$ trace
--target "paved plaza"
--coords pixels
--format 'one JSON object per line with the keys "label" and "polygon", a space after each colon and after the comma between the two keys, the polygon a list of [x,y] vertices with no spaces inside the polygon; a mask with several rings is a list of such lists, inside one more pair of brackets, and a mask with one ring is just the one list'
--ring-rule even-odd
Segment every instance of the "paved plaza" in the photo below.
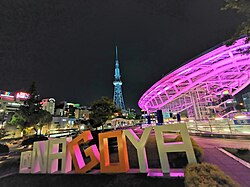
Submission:
{"label": "paved plaza", "polygon": [[230,176],[236,181],[243,187],[249,187],[250,185],[250,169],[235,160],[223,153],[216,148],[221,147],[242,148],[246,148],[250,149],[250,140],[232,139],[210,138],[206,138],[202,137],[192,136],[192,137],[204,150],[204,161],[210,163],[214,164],[220,167],[220,169],[224,171],[226,174]]}
{"label": "paved plaza", "polygon": [[[222,147],[239,148],[245,148],[250,149],[250,140],[238,139],[234,139],[212,138],[202,137],[196,136],[192,136],[192,137],[204,150],[204,162],[207,162],[216,165],[228,175],[230,176],[236,181],[243,187],[249,187],[250,185],[250,169],[235,160],[218,150],[218,148]],[[166,138],[172,138],[176,137],[176,135],[172,133],[167,133],[169,134],[165,134]],[[144,132],[143,131],[143,130],[139,128],[135,128],[135,132],[139,135]],[[156,162],[154,158],[149,153],[148,162]],[[152,144],[153,139],[152,136],[148,143],[150,147],[151,143]],[[155,155],[156,156],[158,156],[157,151]],[[155,134],[153,133],[153,131],[151,135]]]}
{"label": "paved plaza", "polygon": [[[219,150],[217,149],[221,147],[240,148],[245,148],[250,149],[250,140],[236,139],[209,138],[207,137],[191,136],[204,150],[204,162],[212,163],[216,165],[228,175],[230,176],[242,186],[245,187],[250,186],[250,169],[228,156]],[[160,164],[157,147],[155,139],[154,132],[152,131],[146,146],[147,152],[147,156],[149,168],[160,168]],[[135,149],[133,145],[128,141],[127,141],[129,157],[130,165],[131,168],[138,168],[137,154]],[[172,139],[176,137],[176,134],[172,133],[164,133],[165,138]],[[143,129],[137,127],[133,129],[138,136],[139,136],[143,133]],[[117,154],[111,154],[111,160],[117,160]],[[13,170],[15,174],[19,168],[15,168]]]}

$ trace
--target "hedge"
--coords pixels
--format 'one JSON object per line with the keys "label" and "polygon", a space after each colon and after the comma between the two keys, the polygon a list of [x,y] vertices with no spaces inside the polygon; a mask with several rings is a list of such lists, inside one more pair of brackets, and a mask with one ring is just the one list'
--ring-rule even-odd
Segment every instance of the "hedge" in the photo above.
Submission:
{"label": "hedge", "polygon": [[7,145],[1,144],[0,145],[0,154],[7,153],[9,153],[9,147]]}
{"label": "hedge", "polygon": [[32,137],[30,137],[27,139],[21,142],[23,143],[20,143],[24,146],[33,145],[34,142],[48,140],[48,138],[44,136],[36,135]]}
{"label": "hedge", "polygon": [[222,171],[215,165],[206,163],[201,163],[203,164],[188,164],[188,165],[185,170],[185,185],[188,187],[212,187],[210,186],[217,187],[239,187],[240,185],[234,181]]}
{"label": "hedge", "polygon": [[[195,140],[192,139],[194,138],[190,138],[194,151],[196,158],[198,163],[201,163],[203,159],[203,155],[204,151],[198,144]],[[175,139],[174,141],[177,142],[182,142],[182,138],[181,135],[178,135]]]}

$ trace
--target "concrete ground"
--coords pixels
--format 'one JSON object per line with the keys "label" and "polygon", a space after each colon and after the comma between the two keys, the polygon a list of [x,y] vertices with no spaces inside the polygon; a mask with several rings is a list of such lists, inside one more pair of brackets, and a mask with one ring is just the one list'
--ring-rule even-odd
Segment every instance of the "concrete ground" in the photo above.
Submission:
{"label": "concrete ground", "polygon": [[246,148],[250,149],[250,140],[232,139],[209,138],[198,137],[191,136],[204,150],[204,161],[210,163],[217,165],[219,168],[236,181],[243,187],[249,187],[250,185],[250,169],[223,153],[216,148],[221,147],[242,148]]}
{"label": "concrete ground", "polygon": [[[227,174],[230,176],[242,186],[245,187],[250,187],[250,169],[249,169],[217,149],[219,147],[243,148],[247,148],[250,149],[250,140],[234,139],[210,138],[205,137],[191,136],[204,150],[204,161],[210,163],[217,165]],[[149,140],[146,146],[148,163],[149,168],[160,168],[160,163],[154,133],[151,133]],[[138,168],[137,154],[135,149],[131,143],[128,141],[128,151],[130,163],[130,168]],[[143,130],[139,128],[135,128],[135,132],[139,137],[143,132]],[[165,138],[173,138],[177,135],[173,134],[165,134]],[[111,154],[111,160],[118,160],[117,154]],[[0,172],[0,174],[5,174],[3,173]],[[15,169],[18,170],[18,167]]]}
{"label": "concrete ground", "polygon": [[[236,181],[243,187],[250,187],[250,169],[228,156],[217,149],[217,148],[221,147],[240,148],[246,148],[250,150],[250,140],[236,139],[230,139],[214,138],[206,137],[192,136],[192,137],[204,150],[204,162],[206,162],[217,165],[219,168]],[[150,150],[156,151],[153,155],[152,153],[148,154],[148,158],[149,168],[151,164],[155,166],[160,166],[158,158],[158,154],[156,148],[155,146],[154,148],[155,142],[153,134],[155,133],[151,133],[146,149],[150,147]],[[172,138],[176,137],[176,135],[172,133],[168,133],[170,134],[165,134],[165,138]],[[134,129],[138,136],[142,133],[143,133],[143,130],[139,128]],[[133,160],[135,159],[134,157]]]}
{"label": "concrete ground", "polygon": [[233,179],[239,183],[242,187],[249,187],[250,185],[250,169],[243,165],[238,162],[215,148],[204,148],[204,161],[210,163],[217,165],[218,167]]}
{"label": "concrete ground", "polygon": [[193,139],[197,142],[198,142],[201,147],[206,148],[226,147],[237,148],[246,148],[250,149],[250,140],[236,139],[232,139],[214,138],[209,138],[196,136],[192,136]]}

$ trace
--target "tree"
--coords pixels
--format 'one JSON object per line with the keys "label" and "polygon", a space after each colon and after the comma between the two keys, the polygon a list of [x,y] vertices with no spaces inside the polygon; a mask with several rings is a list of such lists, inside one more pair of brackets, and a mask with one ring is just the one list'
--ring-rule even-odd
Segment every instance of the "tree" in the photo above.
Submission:
{"label": "tree", "polygon": [[92,111],[90,117],[92,120],[92,127],[95,128],[102,126],[102,130],[104,130],[103,126],[109,118],[110,120],[114,114],[115,113],[120,113],[121,111],[120,109],[116,107],[112,100],[107,97],[102,97],[102,98],[97,100],[91,105]]}
{"label": "tree", "polygon": [[29,99],[25,102],[23,106],[21,106],[19,111],[15,112],[11,119],[10,124],[13,125],[19,126],[22,132],[29,127],[34,127],[32,128],[36,131],[36,135],[38,133],[38,129],[41,129],[44,124],[48,124],[52,121],[52,117],[50,113],[41,109],[41,105],[39,100],[39,96],[35,83],[32,83],[32,84],[29,90],[30,95]]}
{"label": "tree", "polygon": [[135,119],[136,117],[136,113],[134,109],[129,109],[128,112],[127,118],[130,119]]}
{"label": "tree", "polygon": [[39,121],[36,125],[39,130],[40,128],[40,133],[41,135],[42,127],[45,125],[49,125],[51,123],[52,119],[52,115],[47,111],[43,110],[39,110],[38,113],[38,117]]}
{"label": "tree", "polygon": [[[248,0],[225,0],[226,3],[222,10],[231,10],[229,9],[235,10],[238,12],[236,13],[243,15],[245,19],[244,20],[239,26],[234,34],[227,44],[227,45],[231,45],[241,36],[246,36],[246,38],[245,42],[248,43],[250,40],[250,1]],[[243,53],[250,53],[250,48],[248,48],[248,50]]]}
{"label": "tree", "polygon": [[29,112],[33,113],[38,111],[41,110],[41,106],[39,98],[41,96],[38,93],[36,86],[36,84],[37,83],[33,82],[30,87],[28,91],[28,92],[30,95],[29,99],[25,101],[26,106],[28,106],[28,108]]}
{"label": "tree", "polygon": [[16,111],[14,115],[12,117],[10,122],[8,123],[11,125],[17,126],[21,131],[21,132],[25,132],[23,131],[28,127],[27,124],[27,119],[25,114],[20,110],[21,111]]}

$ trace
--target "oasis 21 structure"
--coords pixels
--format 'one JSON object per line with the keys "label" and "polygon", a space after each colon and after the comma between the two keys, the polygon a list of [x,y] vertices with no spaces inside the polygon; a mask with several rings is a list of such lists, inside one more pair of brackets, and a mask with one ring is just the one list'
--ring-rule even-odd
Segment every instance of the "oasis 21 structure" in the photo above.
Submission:
{"label": "oasis 21 structure", "polygon": [[121,108],[121,109],[124,113],[126,110],[125,111],[125,106],[122,93],[122,84],[120,72],[119,66],[118,55],[118,49],[116,45],[116,52],[115,69],[115,76],[114,74],[115,80],[113,82],[114,88],[114,92],[113,101],[117,107]]}
{"label": "oasis 21 structure", "polygon": [[245,38],[240,38],[231,46],[227,46],[222,44],[204,53],[198,57],[191,60],[176,70],[166,75],[143,94],[138,103],[139,107],[144,110],[149,114],[158,110],[163,110],[161,112],[183,114],[190,119],[201,120],[207,119],[213,117],[230,117],[235,112],[236,112],[233,104],[234,96],[243,89],[250,83],[250,55],[243,52],[250,48],[250,44],[245,43]]}

